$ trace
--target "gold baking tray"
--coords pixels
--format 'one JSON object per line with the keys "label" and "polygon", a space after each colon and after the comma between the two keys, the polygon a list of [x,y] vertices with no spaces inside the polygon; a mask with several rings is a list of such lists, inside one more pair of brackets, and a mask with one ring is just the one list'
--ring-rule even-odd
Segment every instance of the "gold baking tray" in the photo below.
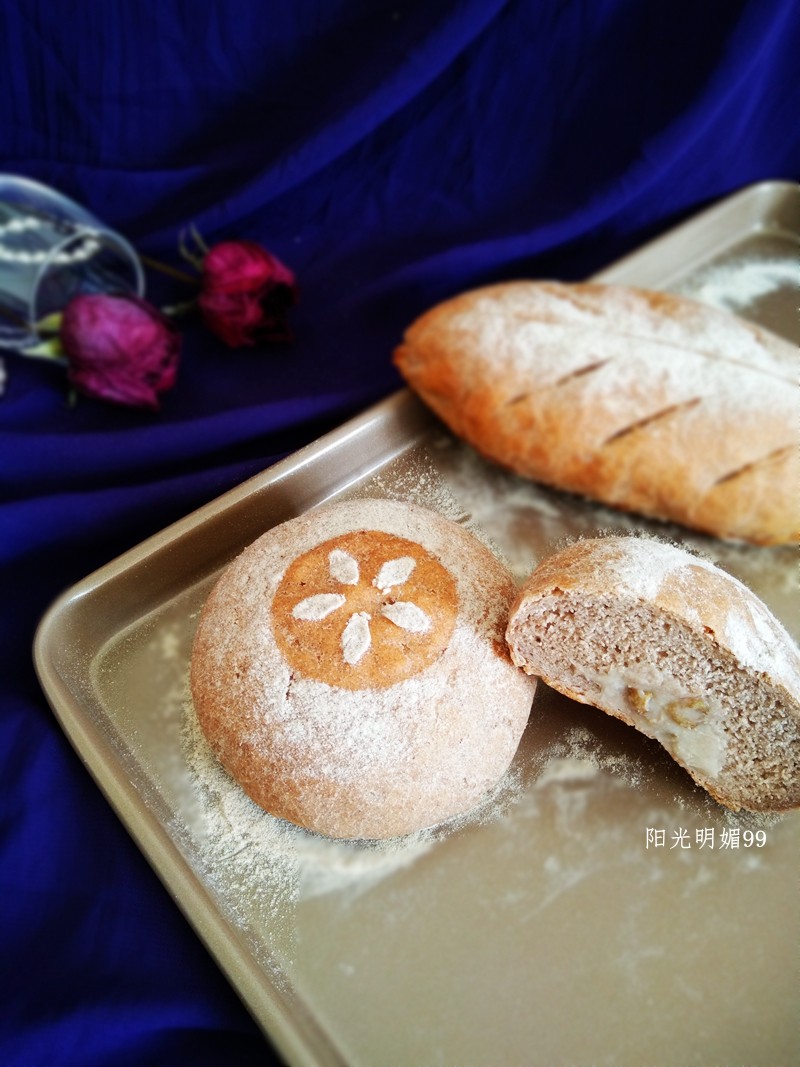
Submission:
{"label": "gold baking tray", "polygon": [[[403,391],[153,537],[65,592],[45,616],[35,638],[35,661],[41,683],[64,730],[118,814],[264,1031],[288,1064],[393,1067],[545,1064],[682,1067],[743,1063],[756,1067],[794,1062],[798,1046],[797,980],[800,925],[800,815],[774,819],[731,814],[716,805],[651,741],[619,722],[540,687],[515,765],[480,810],[450,826],[381,845],[330,842],[274,820],[249,803],[206,753],[185,694],[189,652],[199,607],[220,569],[262,530],[324,501],[348,495],[382,495],[424,503],[480,529],[520,578],[564,537],[610,528],[652,530],[708,554],[754,588],[798,638],[796,552],[731,545],[641,520],[533,485],[491,467],[452,437],[408,392]],[[771,181],[747,188],[604,271],[598,278],[696,295],[754,319],[796,341],[800,187]]]}

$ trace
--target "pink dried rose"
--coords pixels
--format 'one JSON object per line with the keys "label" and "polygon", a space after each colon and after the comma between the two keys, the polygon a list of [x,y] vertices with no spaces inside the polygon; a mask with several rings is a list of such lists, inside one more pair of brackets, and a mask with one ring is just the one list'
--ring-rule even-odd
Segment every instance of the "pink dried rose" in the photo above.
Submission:
{"label": "pink dried rose", "polygon": [[242,240],[218,243],[205,255],[202,265],[201,291],[197,302],[206,325],[230,348],[291,340],[291,333],[287,319],[288,310],[298,301],[298,291],[294,274],[278,259],[255,242]]}
{"label": "pink dried rose", "polygon": [[117,404],[158,410],[159,394],[172,387],[176,381],[182,338],[172,323],[157,309],[144,300],[131,295],[90,294],[74,297],[64,310],[60,328],[60,339],[68,364],[67,376],[74,387],[84,394]]}

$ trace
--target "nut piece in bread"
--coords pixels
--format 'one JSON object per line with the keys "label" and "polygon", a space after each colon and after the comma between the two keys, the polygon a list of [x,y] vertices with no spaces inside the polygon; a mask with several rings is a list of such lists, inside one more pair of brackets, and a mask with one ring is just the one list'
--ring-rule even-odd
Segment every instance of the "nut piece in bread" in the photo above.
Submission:
{"label": "nut piece in bread", "polygon": [[596,706],[658,740],[695,781],[727,808],[776,813],[800,806],[800,652],[773,614],[746,586],[711,563],[661,541],[630,536],[580,540],[540,563],[525,583],[510,615],[506,636],[514,663],[574,700]]}
{"label": "nut piece in bread", "polygon": [[317,509],[269,530],[240,555],[217,582],[202,611],[193,647],[190,684],[198,721],[217,757],[253,800],[271,814],[331,837],[379,839],[407,834],[470,811],[508,770],[528,718],[536,682],[512,666],[504,638],[505,623],[518,586],[496,557],[470,532],[431,510],[387,500],[353,500]]}
{"label": "nut piece in bread", "polygon": [[393,359],[410,386],[452,430],[489,459],[531,479],[635,513],[678,523],[723,538],[763,544],[793,543],[800,537],[800,427],[797,389],[798,353],[795,346],[726,312],[672,294],[590,283],[514,282],[467,292],[432,309],[409,328]]}

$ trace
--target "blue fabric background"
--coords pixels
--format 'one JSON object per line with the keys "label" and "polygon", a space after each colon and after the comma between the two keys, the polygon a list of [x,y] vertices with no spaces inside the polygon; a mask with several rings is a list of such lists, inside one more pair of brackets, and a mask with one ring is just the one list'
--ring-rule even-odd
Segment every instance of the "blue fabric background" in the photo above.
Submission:
{"label": "blue fabric background", "polygon": [[[303,297],[292,317],[295,341],[269,349],[229,351],[189,320],[178,384],[155,416],[84,399],[70,409],[61,369],[6,353],[8,385],[0,406],[0,1064],[6,1067],[264,1063],[268,1054],[255,1026],[76,758],[41,694],[30,661],[35,623],[57,593],[121,551],[312,439],[400,385],[388,357],[407,322],[432,303],[468,286],[516,276],[583,277],[684,217],[743,184],[800,175],[800,17],[795,0],[459,0],[302,0],[281,4],[252,0],[0,0],[0,169],[42,180],[83,202],[150,256],[178,265],[177,232],[193,221],[209,242],[239,236],[262,242],[296,271]],[[157,303],[185,297],[181,285],[151,273],[148,294]]]}

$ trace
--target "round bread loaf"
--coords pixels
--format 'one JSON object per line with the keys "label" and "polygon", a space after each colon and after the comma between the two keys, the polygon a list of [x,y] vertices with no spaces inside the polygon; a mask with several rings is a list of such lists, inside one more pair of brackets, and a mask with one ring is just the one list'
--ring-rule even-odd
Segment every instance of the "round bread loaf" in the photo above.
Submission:
{"label": "round bread loaf", "polygon": [[473,808],[509,767],[529,715],[535,683],[512,665],[504,639],[505,623],[517,590],[512,577],[486,546],[460,526],[425,508],[386,500],[353,500],[320,508],[271,529],[244,551],[218,580],[201,613],[192,655],[191,688],[198,720],[217,757],[253,800],[271,814],[334,838],[388,838],[431,826]]}
{"label": "round bread loaf", "polygon": [[656,740],[719,802],[734,810],[777,812],[800,806],[800,653],[788,633],[749,588],[717,567],[678,548],[653,539],[615,536],[579,541],[541,562],[525,584],[509,617],[507,640],[515,663],[574,700],[593,705],[625,721]]}

